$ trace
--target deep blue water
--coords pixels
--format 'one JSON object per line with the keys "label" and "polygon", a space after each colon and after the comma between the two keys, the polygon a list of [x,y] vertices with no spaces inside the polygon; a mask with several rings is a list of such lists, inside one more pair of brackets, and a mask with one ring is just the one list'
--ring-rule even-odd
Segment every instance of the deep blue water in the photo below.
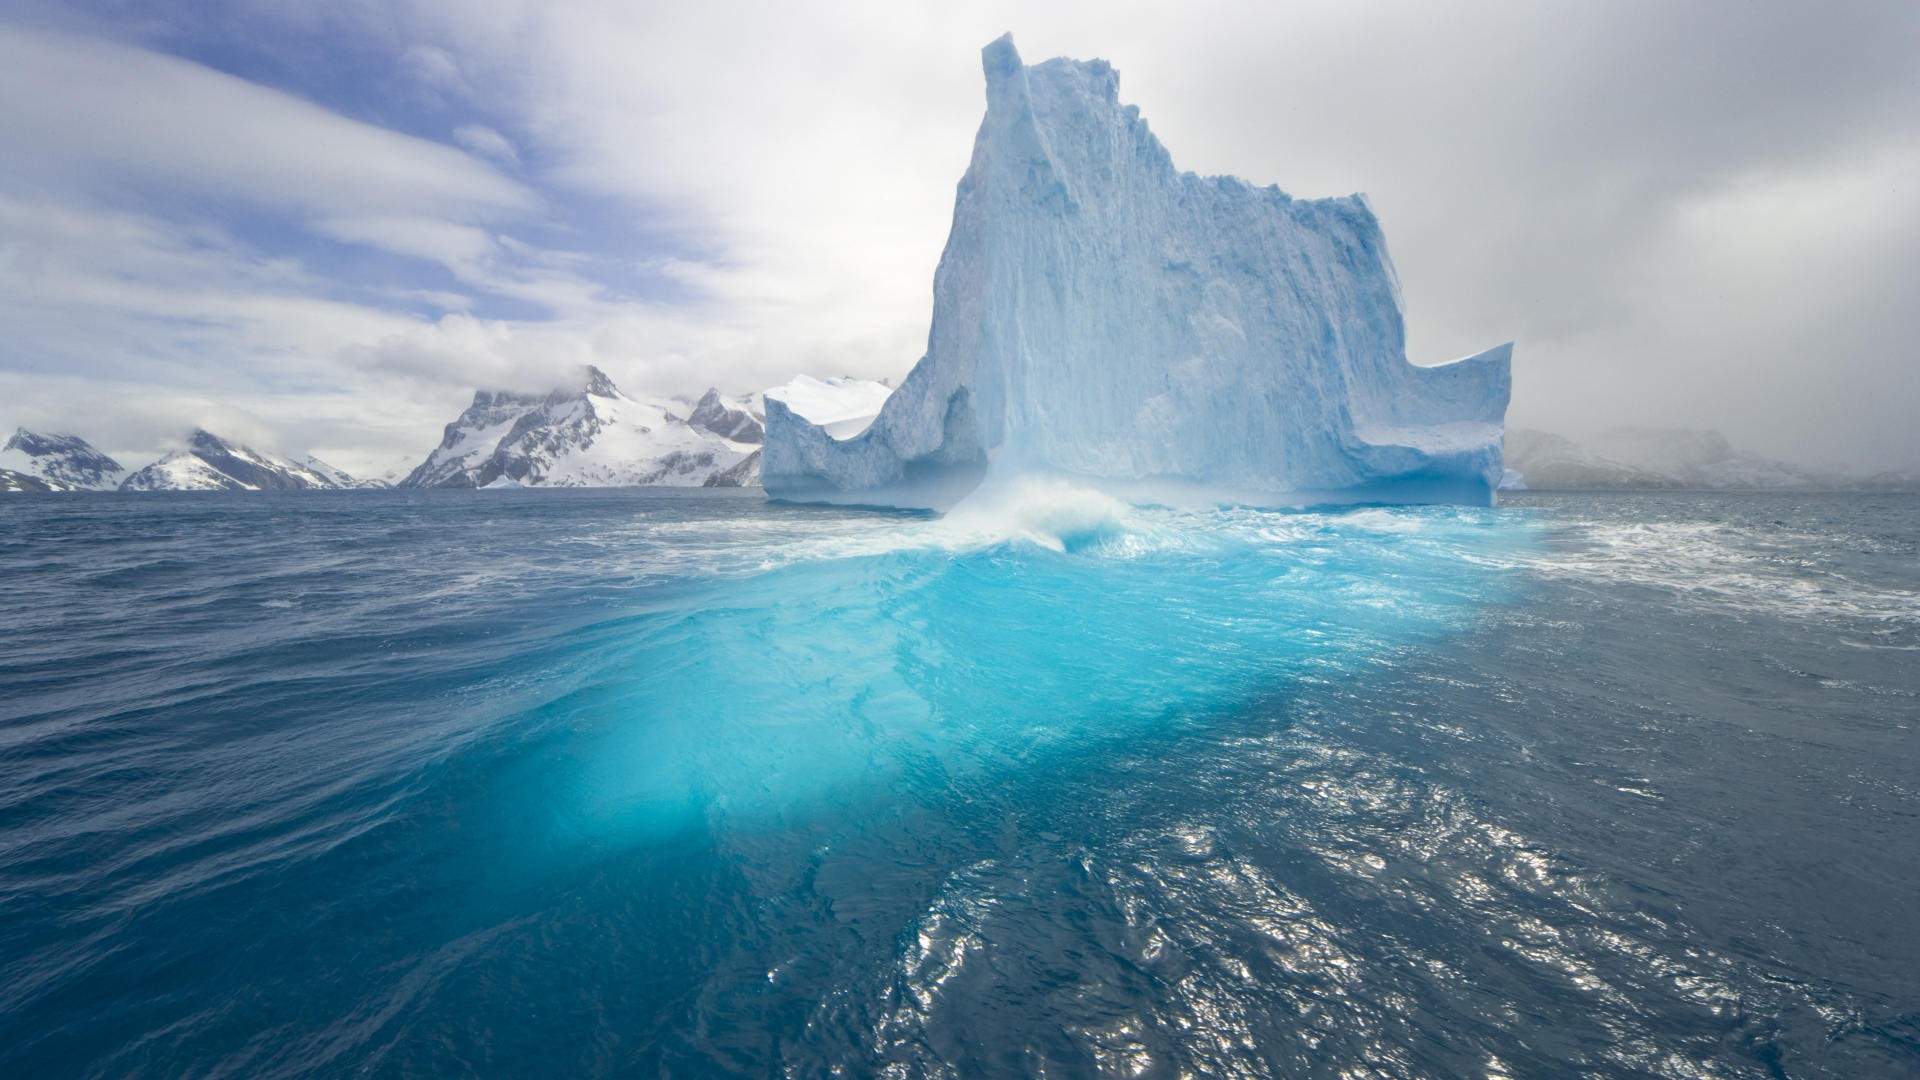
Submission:
{"label": "deep blue water", "polygon": [[1523,496],[1498,509],[1366,509],[1334,514],[1129,510],[1064,490],[946,519],[767,505],[754,492],[533,492],[6,498],[0,518],[0,1076],[660,1075],[1913,1076],[1920,1062],[1920,499],[1890,496],[1711,495]]}

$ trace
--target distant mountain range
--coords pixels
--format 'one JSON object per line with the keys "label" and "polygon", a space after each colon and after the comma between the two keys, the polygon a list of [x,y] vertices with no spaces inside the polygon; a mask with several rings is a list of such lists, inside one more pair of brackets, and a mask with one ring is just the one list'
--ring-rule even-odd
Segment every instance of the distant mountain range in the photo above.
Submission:
{"label": "distant mountain range", "polygon": [[42,434],[19,428],[0,452],[0,492],[59,492],[89,490],[158,491],[269,490],[332,490],[387,486],[381,481],[361,481],[311,456],[297,461],[245,447],[200,429],[192,432],[187,449],[173,452],[129,475],[121,464],[77,436]]}
{"label": "distant mountain range", "polygon": [[1546,490],[1664,489],[1739,490],[1920,490],[1920,472],[1888,472],[1862,477],[1811,469],[1735,449],[1723,435],[1714,431],[1644,427],[1616,427],[1580,444],[1564,436],[1536,430],[1514,429],[1506,433],[1504,456],[1509,475],[1503,489]]}
{"label": "distant mountain range", "polygon": [[[733,399],[711,388],[697,400],[629,397],[597,368],[588,367],[578,387],[541,396],[479,391],[468,408],[445,428],[442,441],[398,486],[420,488],[683,486],[758,486],[765,417],[757,396]],[[1717,431],[1619,426],[1581,442],[1542,430],[1512,429],[1505,434],[1506,490],[1618,490],[1639,489],[1920,491],[1920,470],[1893,471],[1853,477],[1811,469],[1736,449]],[[387,487],[384,481],[357,479],[313,457],[291,459],[240,445],[203,430],[193,432],[186,447],[132,473],[78,436],[17,430],[0,451],[0,492],[333,490]]]}
{"label": "distant mountain range", "polygon": [[311,456],[297,461],[262,452],[228,441],[203,430],[196,430],[190,437],[188,449],[173,452],[125,478],[119,486],[122,491],[197,491],[242,490],[265,491],[330,490],[388,486],[379,481],[361,481]]}
{"label": "distant mountain range", "polygon": [[[541,396],[482,391],[444,432],[441,444],[397,486],[423,488],[488,488],[538,486],[757,486],[765,417],[755,400],[731,398],[712,388],[697,400],[629,397],[602,370],[588,366],[578,387]],[[0,452],[0,492],[131,491],[262,491],[333,490],[389,486],[383,481],[358,479],[316,458],[291,459],[238,444],[201,429],[192,432],[187,445],[130,474],[122,465],[77,436],[45,434],[19,429]]]}

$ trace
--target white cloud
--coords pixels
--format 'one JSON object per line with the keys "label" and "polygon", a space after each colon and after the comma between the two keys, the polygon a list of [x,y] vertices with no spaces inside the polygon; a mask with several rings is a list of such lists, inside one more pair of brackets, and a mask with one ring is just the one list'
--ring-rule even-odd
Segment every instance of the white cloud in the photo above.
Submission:
{"label": "white cloud", "polygon": [[321,219],[315,223],[315,230],[326,236],[440,264],[463,280],[472,281],[482,276],[500,247],[491,234],[481,228],[429,217],[388,214],[364,214]]}
{"label": "white cloud", "polygon": [[[375,5],[310,4],[312,26],[385,43],[397,73],[461,109],[451,138],[470,153],[357,123],[278,92],[133,47],[0,28],[0,182],[56,193],[124,172],[282,208],[319,234],[447,267],[459,290],[397,292],[457,313],[431,321],[338,305],[326,281],[180,223],[121,217],[116,226],[167,233],[132,244],[128,271],[96,259],[75,286],[102,314],[68,339],[143,362],[132,329],[178,300],[199,324],[165,355],[286,356],[292,370],[381,393],[382,447],[437,431],[468,385],[534,385],[589,359],[633,387],[669,392],[772,384],[800,371],[899,376],[924,348],[935,268],[983,102],[977,48],[1011,28],[1026,58],[1106,56],[1182,168],[1236,174],[1310,197],[1365,189],[1380,214],[1405,285],[1414,357],[1436,361],[1517,336],[1515,418],[1551,426],[1642,420],[1716,423],[1757,448],[1812,456],[1844,433],[1853,456],[1920,456],[1909,417],[1920,408],[1913,355],[1919,189],[1900,148],[1920,140],[1920,77],[1898,7],[1747,5],[1740,11],[1633,4],[1586,8],[1195,4],[770,5],[729,0],[674,6],[595,0],[401,0]],[[634,270],[687,286],[673,303],[616,302],[604,263],[516,238],[556,235],[543,209],[583,195],[672,243],[632,255]],[[510,322],[464,315],[469,292],[535,303],[548,317]],[[49,248],[0,233],[0,274],[37,264]]]}
{"label": "white cloud", "polygon": [[438,95],[467,96],[471,90],[460,67],[447,50],[431,45],[417,44],[408,48],[400,57],[401,67],[421,86]]}
{"label": "white cloud", "polygon": [[469,150],[507,165],[518,165],[520,161],[519,154],[511,142],[498,132],[485,126],[476,124],[465,124],[455,128],[453,135],[455,141]]}
{"label": "white cloud", "polygon": [[248,202],[324,215],[410,212],[477,217],[530,209],[539,202],[533,192],[456,149],[348,119],[297,98],[187,61],[112,42],[0,24],[0,143],[8,148],[8,176],[48,190],[95,189],[113,177],[170,184],[191,192],[213,192]]}
{"label": "white cloud", "polygon": [[399,285],[383,294],[253,246],[207,215],[169,217],[126,208],[183,199],[241,200],[319,236],[445,266],[464,285],[565,310],[590,308],[600,289],[536,247],[497,242],[489,226],[543,212],[539,196],[458,150],[345,118],[283,93],[131,45],[0,25],[0,253],[0,361],[11,422],[80,432],[145,460],[196,424],[291,453],[328,445],[342,467],[365,468],[423,454],[473,385],[460,365],[408,371],[354,365],[355,352],[433,325],[396,307],[425,303],[456,311],[471,306],[467,294]]}
{"label": "white cloud", "polygon": [[[538,144],[546,181],[665,211],[718,254],[679,273],[711,290],[728,331],[711,363],[744,377],[809,366],[898,375],[919,353],[926,331],[931,279],[982,103],[976,49],[1009,28],[1028,59],[1105,56],[1182,167],[1274,183],[1305,197],[1366,190],[1380,213],[1407,292],[1411,354],[1435,362],[1517,336],[1516,418],[1567,428],[1590,422],[1718,423],[1752,446],[1800,456],[1920,456],[1920,443],[1885,402],[1920,411],[1907,371],[1920,327],[1897,309],[1817,303],[1820,290],[1769,291],[1756,275],[1739,295],[1781,333],[1747,334],[1738,315],[1708,316],[1725,291],[1700,234],[1674,234],[1674,208],[1752,174],[1810,169],[1857,175],[1872,147],[1920,135],[1920,68],[1910,62],[1913,11],[1872,5],[1674,9],[1665,5],[1490,9],[1415,4],[1154,4],[770,5],[719,0],[699,6],[415,0],[417,31],[498,76],[496,105]],[[1866,257],[1882,246],[1855,234],[1823,258],[1839,295],[1919,287],[1906,263]],[[1804,361],[1805,344],[1843,325],[1867,357],[1840,389]],[[1750,234],[1778,239],[1754,257],[1794,267],[1823,242],[1779,218],[1741,217]],[[1764,372],[1765,401],[1742,392],[1740,406],[1659,398],[1677,368],[1704,394]],[[1819,424],[1776,424],[1798,399],[1840,396]],[[1906,183],[1889,197],[1911,210],[1920,188]],[[1651,297],[1644,285],[1660,259],[1665,292]]]}
{"label": "white cloud", "polygon": [[282,376],[324,377],[329,353],[374,334],[389,333],[410,321],[382,310],[325,298],[325,283],[288,261],[260,256],[211,227],[178,225],[134,214],[78,209],[43,199],[0,198],[0,244],[11,254],[0,272],[0,321],[9,327],[7,350],[86,364],[95,371],[177,368],[181,378],[223,379],[222,363],[238,354],[254,356],[256,364],[276,360]]}
{"label": "white cloud", "polygon": [[354,464],[423,452],[436,426],[421,410],[457,407],[461,391],[356,370],[339,360],[350,348],[405,332],[417,319],[326,296],[330,284],[286,260],[263,257],[211,227],[179,225],[133,214],[73,208],[49,200],[0,198],[0,324],[8,328],[0,349],[0,396],[7,424],[81,433],[137,468],[196,425],[293,453],[309,449],[308,439],[362,445]]}
{"label": "white cloud", "polygon": [[[464,405],[467,394],[422,391],[403,382],[359,380],[338,388],[293,395],[235,388],[199,393],[163,380],[115,382],[55,373],[0,371],[0,401],[9,402],[7,423],[36,430],[80,433],[131,470],[145,466],[167,450],[180,448],[189,430],[198,426],[258,448],[297,457],[311,453],[357,476],[382,477],[412,468],[439,438],[440,426]],[[423,405],[434,410],[437,422],[424,415]]]}

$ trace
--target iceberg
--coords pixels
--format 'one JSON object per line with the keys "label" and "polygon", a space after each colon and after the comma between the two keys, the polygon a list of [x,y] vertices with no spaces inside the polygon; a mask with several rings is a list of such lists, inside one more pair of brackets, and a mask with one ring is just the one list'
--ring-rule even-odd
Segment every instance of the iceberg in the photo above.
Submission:
{"label": "iceberg", "polygon": [[1232,178],[1181,173],[1133,106],[1119,104],[1117,72],[1103,60],[1022,64],[1009,34],[983,49],[988,107],[957,195],[950,236],[934,277],[935,304],[926,353],[867,423],[826,422],[792,406],[791,394],[768,392],[761,482],[774,499],[947,509],[984,483],[1035,474],[1077,480],[1117,494],[1168,502],[1199,498],[1264,505],[1310,502],[1490,502],[1502,476],[1502,431],[1510,390],[1510,343],[1453,363],[1424,367],[1408,362],[1399,289],[1378,223],[1362,195],[1308,201]]}

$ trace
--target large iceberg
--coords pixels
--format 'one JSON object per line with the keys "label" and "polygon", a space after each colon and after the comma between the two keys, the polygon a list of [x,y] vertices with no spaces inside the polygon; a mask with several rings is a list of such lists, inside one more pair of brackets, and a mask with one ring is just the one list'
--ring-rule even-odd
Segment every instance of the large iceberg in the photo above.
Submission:
{"label": "large iceberg", "polygon": [[838,433],[768,394],[762,480],[770,496],[791,500],[945,508],[988,480],[1037,473],[1083,480],[1118,493],[1165,499],[1189,495],[1257,503],[1352,501],[1489,503],[1502,474],[1502,424],[1510,393],[1510,344],[1440,367],[1409,364],[1398,288],[1378,223],[1362,196],[1304,201],[1232,178],[1180,173],[1135,108],[1118,103],[1118,74],[1104,61],[1022,64],[1009,35],[984,48],[987,107],[934,282],[935,306],[926,355],[858,434]]}

